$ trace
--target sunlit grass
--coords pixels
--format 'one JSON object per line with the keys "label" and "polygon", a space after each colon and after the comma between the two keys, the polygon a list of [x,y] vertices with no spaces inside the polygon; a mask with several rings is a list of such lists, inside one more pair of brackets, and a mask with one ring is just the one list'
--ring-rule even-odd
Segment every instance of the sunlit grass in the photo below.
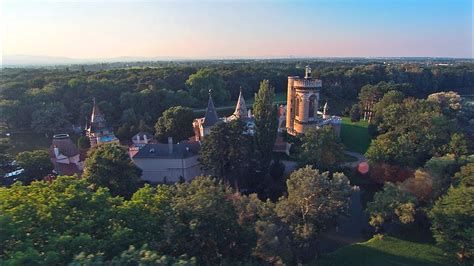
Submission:
{"label": "sunlit grass", "polygon": [[368,131],[368,124],[366,121],[352,122],[347,116],[342,118],[343,121],[341,129],[341,139],[346,148],[351,151],[362,153],[362,154],[366,152],[368,147],[371,141]]}
{"label": "sunlit grass", "polygon": [[315,261],[314,265],[452,265],[451,258],[444,255],[443,251],[431,243],[419,243],[402,240],[394,237],[385,236],[384,238],[375,237],[363,243],[359,243],[344,247],[336,251],[325,256],[319,260]]}

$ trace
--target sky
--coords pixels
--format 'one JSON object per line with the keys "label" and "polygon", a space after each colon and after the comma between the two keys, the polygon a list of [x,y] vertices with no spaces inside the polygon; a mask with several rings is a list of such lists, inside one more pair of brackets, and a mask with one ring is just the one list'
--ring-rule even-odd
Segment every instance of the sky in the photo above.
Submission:
{"label": "sky", "polygon": [[283,57],[398,57],[405,56],[428,57],[452,57],[473,58],[473,0],[370,0],[252,1],[248,0],[220,1],[177,0],[172,1],[92,0],[48,0],[44,1],[24,0],[1,0],[0,30],[2,55],[24,55],[47,56],[89,59],[98,58],[133,57],[221,58],[234,57],[250,58]]}

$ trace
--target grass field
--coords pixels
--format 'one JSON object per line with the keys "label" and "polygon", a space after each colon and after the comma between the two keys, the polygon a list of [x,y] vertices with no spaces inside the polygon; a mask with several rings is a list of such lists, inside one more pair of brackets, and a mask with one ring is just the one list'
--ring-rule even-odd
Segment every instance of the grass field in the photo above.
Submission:
{"label": "grass field", "polygon": [[313,264],[316,265],[375,265],[379,266],[390,265],[453,265],[451,259],[444,255],[442,250],[430,243],[417,243],[399,239],[394,237],[384,236],[383,239],[375,237],[363,243],[359,243],[344,247],[334,252],[324,256]]}
{"label": "grass field", "polygon": [[364,154],[366,151],[371,141],[368,132],[368,123],[365,121],[351,122],[349,117],[343,117],[342,119],[343,121],[341,129],[341,138],[343,143],[348,150]]}

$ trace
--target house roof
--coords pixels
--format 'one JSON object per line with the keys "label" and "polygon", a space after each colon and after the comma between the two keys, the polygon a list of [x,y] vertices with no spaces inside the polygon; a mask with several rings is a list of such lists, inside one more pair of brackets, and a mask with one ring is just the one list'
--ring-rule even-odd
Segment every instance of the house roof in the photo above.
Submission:
{"label": "house roof", "polygon": [[215,125],[219,120],[211,95],[209,95],[208,105],[206,111],[206,113],[204,119],[203,126],[207,126],[206,127]]}
{"label": "house roof", "polygon": [[[142,158],[157,158],[178,159],[191,157],[197,155],[199,151],[200,147],[200,143],[195,141],[188,141],[184,140],[177,144],[165,144],[161,143],[151,144],[146,144],[142,146],[132,148],[134,149],[139,149],[131,154],[133,159]],[[172,150],[170,152],[170,146],[172,146]]]}
{"label": "house roof", "polygon": [[52,155],[54,156],[54,148],[57,148],[60,154],[62,154],[68,157],[72,157],[79,154],[79,151],[76,146],[71,140],[68,134],[57,134],[53,136],[53,138],[51,148]]}

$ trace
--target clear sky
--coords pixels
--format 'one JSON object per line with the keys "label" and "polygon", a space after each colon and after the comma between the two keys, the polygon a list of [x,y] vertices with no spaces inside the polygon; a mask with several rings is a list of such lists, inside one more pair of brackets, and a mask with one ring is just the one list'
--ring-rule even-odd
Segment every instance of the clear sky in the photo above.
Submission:
{"label": "clear sky", "polygon": [[107,58],[124,56],[141,57],[175,57],[196,58],[243,57],[334,56],[338,57],[353,56],[406,56],[473,57],[473,0],[351,0],[275,1],[163,1],[101,0],[69,1],[1,0],[1,41],[2,55],[34,55],[79,58]]}

